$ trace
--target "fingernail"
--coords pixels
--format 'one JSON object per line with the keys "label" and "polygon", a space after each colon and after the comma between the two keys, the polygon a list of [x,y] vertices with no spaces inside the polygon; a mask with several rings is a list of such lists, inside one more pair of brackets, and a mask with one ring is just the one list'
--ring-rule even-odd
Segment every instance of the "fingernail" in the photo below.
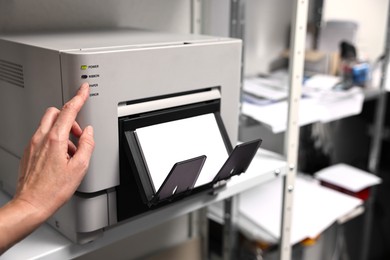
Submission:
{"label": "fingernail", "polygon": [[83,89],[85,89],[89,87],[89,84],[86,82],[82,84],[80,88]]}
{"label": "fingernail", "polygon": [[92,126],[87,126],[86,129],[87,133],[92,136],[94,131]]}

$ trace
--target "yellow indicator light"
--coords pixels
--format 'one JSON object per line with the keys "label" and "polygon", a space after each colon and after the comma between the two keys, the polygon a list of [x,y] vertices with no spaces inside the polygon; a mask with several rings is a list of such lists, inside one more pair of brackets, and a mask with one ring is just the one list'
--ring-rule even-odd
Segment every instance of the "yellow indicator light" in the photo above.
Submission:
{"label": "yellow indicator light", "polygon": [[89,67],[87,65],[81,65],[81,70],[85,70]]}

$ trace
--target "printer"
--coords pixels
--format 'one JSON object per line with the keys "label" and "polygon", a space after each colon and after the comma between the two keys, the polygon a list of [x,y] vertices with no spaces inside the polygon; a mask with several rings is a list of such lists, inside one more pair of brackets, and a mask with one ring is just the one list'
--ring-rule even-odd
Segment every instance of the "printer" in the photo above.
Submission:
{"label": "printer", "polygon": [[94,126],[95,147],[87,174],[75,194],[48,222],[57,230],[73,241],[82,244],[93,240],[103,234],[105,229],[175,202],[180,199],[206,192],[213,195],[231,176],[245,171],[260,144],[259,140],[234,147],[237,142],[238,129],[241,59],[241,40],[198,35],[185,35],[124,28],[112,30],[20,33],[0,35],[0,161],[0,187],[11,195],[15,192],[19,163],[25,147],[36,129],[47,107],[54,106],[59,108],[76,93],[82,82],[88,82],[90,87],[90,97],[78,115],[77,122],[83,127],[90,125]]}

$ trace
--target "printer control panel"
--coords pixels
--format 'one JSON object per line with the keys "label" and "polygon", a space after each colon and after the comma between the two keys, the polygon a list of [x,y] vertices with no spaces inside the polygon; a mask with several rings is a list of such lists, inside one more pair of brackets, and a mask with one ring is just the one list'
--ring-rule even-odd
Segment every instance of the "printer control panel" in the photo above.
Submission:
{"label": "printer control panel", "polygon": [[88,80],[91,89],[90,93],[90,97],[100,96],[99,95],[98,89],[99,85],[99,81],[100,77],[101,77],[99,68],[100,68],[99,64],[89,64],[91,65],[86,64],[82,64],[81,66],[80,64],[80,78],[83,79]]}

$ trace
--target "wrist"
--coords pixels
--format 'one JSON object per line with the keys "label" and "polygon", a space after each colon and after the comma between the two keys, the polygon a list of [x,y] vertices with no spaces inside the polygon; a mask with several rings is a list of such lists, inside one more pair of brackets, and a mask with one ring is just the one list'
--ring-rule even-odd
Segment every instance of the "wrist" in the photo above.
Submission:
{"label": "wrist", "polygon": [[9,248],[13,245],[21,240],[32,232],[40,225],[46,220],[46,216],[41,211],[22,199],[16,198],[0,208],[0,255]]}
{"label": "wrist", "polygon": [[19,215],[24,215],[26,219],[28,219],[31,224],[34,224],[39,225],[46,221],[49,216],[50,215],[43,210],[32,205],[29,201],[24,199],[20,197],[15,197],[8,203],[9,207],[12,207],[12,210],[21,214]]}

